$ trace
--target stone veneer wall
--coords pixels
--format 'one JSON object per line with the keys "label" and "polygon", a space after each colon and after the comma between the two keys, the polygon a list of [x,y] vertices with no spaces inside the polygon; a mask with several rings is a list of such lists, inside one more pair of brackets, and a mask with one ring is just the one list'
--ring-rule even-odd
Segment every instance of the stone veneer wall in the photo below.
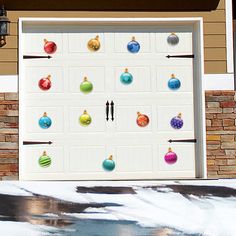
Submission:
{"label": "stone veneer wall", "polygon": [[4,180],[11,179],[18,179],[18,93],[0,93],[0,179]]}
{"label": "stone veneer wall", "polygon": [[236,95],[235,91],[207,91],[205,95],[206,101],[206,118],[207,140],[207,160],[208,178],[236,178],[236,101]]}
{"label": "stone veneer wall", "polygon": [[[208,178],[231,178],[236,177],[236,124],[235,126],[236,118],[236,95],[234,91],[206,91],[206,118],[207,140],[207,158]],[[0,169],[0,179],[4,180],[7,179],[18,179],[18,93],[0,93]]]}

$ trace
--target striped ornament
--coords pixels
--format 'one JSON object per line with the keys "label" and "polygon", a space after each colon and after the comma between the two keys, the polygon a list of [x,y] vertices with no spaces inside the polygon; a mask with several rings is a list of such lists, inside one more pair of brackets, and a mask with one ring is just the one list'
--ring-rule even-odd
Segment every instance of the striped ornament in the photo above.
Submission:
{"label": "striped ornament", "polygon": [[40,157],[38,162],[41,167],[45,168],[50,166],[51,164],[51,158],[47,155],[48,154],[44,151],[42,156]]}

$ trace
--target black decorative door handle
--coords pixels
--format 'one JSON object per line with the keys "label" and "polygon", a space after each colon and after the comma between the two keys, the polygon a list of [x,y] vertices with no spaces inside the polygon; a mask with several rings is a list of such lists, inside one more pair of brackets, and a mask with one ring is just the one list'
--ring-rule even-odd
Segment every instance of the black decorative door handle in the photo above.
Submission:
{"label": "black decorative door handle", "polygon": [[185,139],[173,140],[171,139],[167,141],[170,143],[176,142],[180,143],[182,142],[189,143],[196,143],[197,141],[197,139]]}
{"label": "black decorative door handle", "polygon": [[107,100],[106,105],[106,119],[108,122],[109,118],[109,102]]}
{"label": "black decorative door handle", "polygon": [[23,59],[36,59],[45,58],[49,59],[52,58],[52,57],[48,55],[49,56],[44,56],[30,55],[23,55]]}
{"label": "black decorative door handle", "polygon": [[37,145],[46,144],[50,145],[53,143],[50,141],[46,142],[40,141],[23,141],[23,145]]}
{"label": "black decorative door handle", "polygon": [[111,101],[111,120],[114,121],[114,103],[115,102]]}
{"label": "black decorative door handle", "polygon": [[192,55],[168,55],[165,57],[170,58],[194,58],[194,54],[190,54]]}

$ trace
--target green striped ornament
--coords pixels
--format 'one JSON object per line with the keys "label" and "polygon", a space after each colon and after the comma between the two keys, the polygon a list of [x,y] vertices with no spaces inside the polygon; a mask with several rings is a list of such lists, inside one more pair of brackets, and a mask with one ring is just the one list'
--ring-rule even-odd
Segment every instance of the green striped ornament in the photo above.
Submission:
{"label": "green striped ornament", "polygon": [[45,168],[50,166],[51,164],[51,158],[47,155],[46,151],[44,151],[41,157],[40,157],[38,162],[41,167]]}

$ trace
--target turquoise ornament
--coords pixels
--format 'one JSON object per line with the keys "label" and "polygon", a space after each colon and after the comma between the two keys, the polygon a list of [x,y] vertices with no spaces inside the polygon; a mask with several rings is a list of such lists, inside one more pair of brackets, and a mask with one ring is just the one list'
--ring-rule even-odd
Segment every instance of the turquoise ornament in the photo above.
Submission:
{"label": "turquoise ornament", "polygon": [[176,75],[172,74],[171,77],[168,82],[168,87],[172,90],[177,90],[181,87],[181,83],[179,79],[174,76]]}
{"label": "turquoise ornament", "polygon": [[51,126],[52,122],[50,117],[48,117],[46,112],[45,111],[43,115],[39,120],[39,126],[43,129],[47,129]]}
{"label": "turquoise ornament", "polygon": [[104,160],[102,164],[102,165],[104,169],[104,170],[109,171],[113,171],[115,167],[115,163],[113,159],[113,158],[112,154],[109,158]]}
{"label": "turquoise ornament", "polygon": [[126,68],[124,73],[121,74],[120,79],[121,83],[126,84],[124,85],[128,85],[132,83],[133,79],[133,78],[132,74],[129,73],[127,68]]}
{"label": "turquoise ornament", "polygon": [[140,49],[140,45],[135,39],[135,37],[132,37],[132,39],[127,45],[127,50],[132,53],[138,53]]}

